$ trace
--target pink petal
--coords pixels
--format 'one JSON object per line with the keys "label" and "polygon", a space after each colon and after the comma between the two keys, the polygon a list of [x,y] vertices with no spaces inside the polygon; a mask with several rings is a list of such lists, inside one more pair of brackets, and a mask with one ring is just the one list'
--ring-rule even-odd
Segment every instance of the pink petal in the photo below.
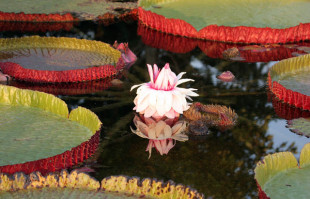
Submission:
{"label": "pink petal", "polygon": [[161,156],[162,154],[163,156],[163,149],[161,145],[161,142],[157,140],[154,140],[154,144],[156,149],[157,149]]}
{"label": "pink petal", "polygon": [[165,116],[171,119],[175,118],[176,117],[175,113],[176,113],[172,107],[168,112],[166,112]]}
{"label": "pink petal", "polygon": [[156,111],[156,109],[151,106],[148,106],[145,111],[144,113],[144,117],[147,118],[151,117]]}
{"label": "pink petal", "polygon": [[144,120],[145,118],[145,122],[148,126],[149,125],[156,123],[151,117],[145,117]]}
{"label": "pink petal", "polygon": [[154,72],[154,84],[156,82],[159,72],[160,72],[156,64],[154,64],[154,70],[153,68]]}

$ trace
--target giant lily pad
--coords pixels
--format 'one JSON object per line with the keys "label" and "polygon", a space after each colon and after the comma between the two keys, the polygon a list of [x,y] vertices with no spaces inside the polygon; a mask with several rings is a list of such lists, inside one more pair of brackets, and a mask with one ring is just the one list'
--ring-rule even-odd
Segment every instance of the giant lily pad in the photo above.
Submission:
{"label": "giant lily pad", "polygon": [[300,156],[299,165],[293,154],[289,152],[281,152],[266,156],[261,162],[257,163],[255,170],[255,178],[259,187],[259,192],[260,198],[270,198],[274,199],[281,198],[309,198],[309,191],[308,189],[310,182],[309,176],[310,172],[310,142],[304,146],[301,152]]}
{"label": "giant lily pad", "polygon": [[148,179],[138,180],[140,179],[135,177],[131,178],[124,176],[113,176],[103,179],[101,183],[86,174],[73,171],[69,174],[67,171],[63,171],[59,174],[50,174],[44,177],[38,172],[32,173],[28,176],[20,173],[9,176],[0,173],[0,197],[3,198],[9,197],[10,198],[76,198],[139,198],[170,198],[177,199],[204,198],[203,194],[198,193],[197,191],[183,185],[176,185],[171,181],[164,183],[160,181]]}
{"label": "giant lily pad", "polygon": [[121,52],[113,48],[109,45],[98,41],[91,41],[82,39],[46,37],[30,36],[32,37],[28,37],[9,39],[0,39],[0,67],[2,71],[18,80],[37,82],[76,82],[100,79],[117,74],[125,65],[124,61],[121,56]]}
{"label": "giant lily pad", "polygon": [[14,87],[0,85],[0,124],[1,128],[0,139],[0,172],[9,173],[20,171],[28,173],[38,170],[43,172],[43,173],[69,167],[82,161],[94,153],[99,141],[99,132],[101,123],[96,115],[87,109],[80,107],[69,112],[66,104],[61,100],[49,94],[27,90],[18,89]]}
{"label": "giant lily pad", "polygon": [[310,54],[302,56],[281,61],[273,66],[269,71],[268,76],[268,81],[269,87],[272,93],[274,93],[276,97],[285,102],[296,107],[301,108],[305,110],[310,110],[310,91],[309,87],[310,81],[309,83],[310,71]]}
{"label": "giant lily pad", "polygon": [[138,5],[144,7],[139,9],[139,20],[145,25],[153,29],[172,34],[181,36],[211,40],[241,43],[285,43],[295,41],[306,40],[310,38],[310,13],[307,11],[310,5],[309,1],[303,0],[286,0],[280,2],[276,0],[256,0],[252,1],[234,0],[228,0],[218,1],[212,0],[206,1],[194,0],[190,1],[184,0],[157,0],[140,0]]}
{"label": "giant lily pad", "polygon": [[120,15],[114,8],[130,9],[136,8],[137,4],[128,2],[128,3],[113,2],[105,0],[95,1],[83,0],[65,1],[67,0],[53,1],[27,0],[22,1],[18,0],[5,0],[0,2],[0,21],[18,21],[45,22],[64,21],[87,20],[94,20],[106,13],[112,13],[110,14]]}

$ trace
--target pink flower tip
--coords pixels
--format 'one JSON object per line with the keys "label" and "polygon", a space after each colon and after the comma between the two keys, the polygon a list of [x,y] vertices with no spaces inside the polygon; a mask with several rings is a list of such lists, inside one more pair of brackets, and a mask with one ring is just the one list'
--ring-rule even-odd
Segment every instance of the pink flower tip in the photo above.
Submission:
{"label": "pink flower tip", "polygon": [[217,77],[219,79],[225,82],[229,82],[233,81],[235,77],[232,72],[228,71],[223,72],[222,74]]}
{"label": "pink flower tip", "polygon": [[166,69],[170,69],[169,63],[166,63],[164,67]]}

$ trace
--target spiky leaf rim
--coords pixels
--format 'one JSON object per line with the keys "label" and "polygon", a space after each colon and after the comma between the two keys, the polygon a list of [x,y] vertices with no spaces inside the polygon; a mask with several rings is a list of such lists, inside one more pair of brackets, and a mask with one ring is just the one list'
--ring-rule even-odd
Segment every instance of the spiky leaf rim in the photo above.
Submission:
{"label": "spiky leaf rim", "polygon": [[282,100],[287,103],[298,108],[301,108],[305,110],[310,110],[310,96],[294,91],[291,90],[286,88],[278,82],[276,80],[280,77],[294,72],[302,71],[306,69],[310,69],[310,54],[309,54],[301,56],[287,59],[286,59],[279,62],[274,65],[269,69],[268,76],[268,85],[270,90],[278,99]]}
{"label": "spiky leaf rim", "polygon": [[83,39],[60,37],[50,37],[28,36],[30,37],[0,39],[0,50],[10,50],[22,48],[45,48],[43,47],[69,49],[80,50],[102,54],[106,55],[112,58],[113,64],[108,64],[84,69],[80,69],[61,71],[37,70],[24,68],[18,64],[11,62],[1,62],[0,67],[3,73],[10,75],[16,79],[24,81],[39,82],[78,82],[94,80],[112,76],[117,74],[125,65],[124,61],[121,57],[121,52],[115,49],[108,44],[98,41],[94,41]]}
{"label": "spiky leaf rim", "polygon": [[[265,184],[271,179],[278,174],[293,168],[298,168],[302,169],[310,164],[310,143],[309,143],[305,145],[301,151],[299,161],[299,166],[296,159],[293,154],[294,153],[288,152],[280,152],[265,156],[263,160],[258,162],[256,166],[254,171],[255,173],[255,180],[256,180],[260,190],[263,191],[264,187]],[[259,194],[262,195],[266,195],[267,198],[267,194],[266,193],[264,194]]]}
{"label": "spiky leaf rim", "polygon": [[189,120],[195,121],[200,120],[202,120],[208,123],[209,125],[217,127],[223,130],[225,130],[234,126],[237,122],[238,116],[234,110],[228,107],[220,105],[207,105],[197,102],[196,102],[191,105],[189,109],[182,114]]}
{"label": "spiky leaf rim", "polygon": [[79,173],[76,169],[69,174],[65,169],[59,173],[52,173],[44,176],[39,172],[35,172],[28,175],[21,173],[16,173],[13,175],[9,175],[0,173],[0,191],[16,191],[26,189],[38,189],[46,187],[57,188],[64,188],[85,189],[95,191],[103,191],[122,194],[127,194],[148,197],[168,199],[168,198],[183,199],[204,198],[204,195],[189,187],[180,184],[176,185],[173,181],[169,181],[166,183],[153,179],[148,178],[141,180],[137,177],[117,176],[112,176],[105,178],[100,182],[84,173]]}

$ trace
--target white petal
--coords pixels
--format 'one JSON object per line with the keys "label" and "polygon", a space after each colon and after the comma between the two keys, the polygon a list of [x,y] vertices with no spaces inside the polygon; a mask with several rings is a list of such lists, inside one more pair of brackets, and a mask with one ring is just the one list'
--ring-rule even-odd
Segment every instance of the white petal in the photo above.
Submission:
{"label": "white petal", "polygon": [[144,110],[148,107],[149,103],[148,104],[149,98],[148,100],[149,96],[150,95],[146,96],[142,102],[137,104],[137,110],[136,111],[140,113],[143,111],[146,111]]}
{"label": "white petal", "polygon": [[149,74],[150,78],[150,80],[153,84],[154,82],[154,77],[153,79],[154,75],[153,70],[151,65],[149,64],[147,64]]}
{"label": "white petal", "polygon": [[155,90],[154,91],[153,90],[149,99],[149,105],[155,108],[156,107],[157,99],[158,92],[159,91]]}
{"label": "white petal", "polygon": [[181,79],[184,74],[186,74],[186,72],[181,72],[181,73],[177,75],[177,78],[178,80]]}
{"label": "white petal", "polygon": [[149,139],[156,139],[155,130],[155,128],[149,128],[148,135]]}
{"label": "white petal", "polygon": [[131,91],[136,88],[146,83],[140,83],[142,84],[135,85],[131,87],[130,91]]}
{"label": "white petal", "polygon": [[139,131],[145,135],[148,136],[149,127],[145,124],[143,122],[137,121],[137,125],[136,126]]}
{"label": "white petal", "polygon": [[174,139],[180,141],[187,141],[188,140],[188,136],[182,133],[180,134],[178,134],[174,136],[171,137]]}
{"label": "white petal", "polygon": [[178,81],[176,85],[177,86],[180,84],[191,81],[195,81],[192,79],[182,79],[178,80]]}
{"label": "white petal", "polygon": [[181,114],[183,113],[183,109],[182,98],[179,94],[173,94],[173,98],[172,107],[175,111]]}
{"label": "white petal", "polygon": [[165,113],[164,105],[166,98],[165,100],[165,95],[162,93],[166,91],[158,91],[157,98],[156,110],[159,116],[163,116]]}
{"label": "white petal", "polygon": [[178,134],[183,132],[186,128],[186,122],[184,121],[178,121],[172,128],[172,136],[174,136]]}
{"label": "white petal", "polygon": [[137,95],[138,99],[137,101],[137,105],[140,105],[141,104],[144,99],[145,101],[146,96],[147,98],[148,96],[151,92],[151,90],[145,89],[144,90],[144,91]]}
{"label": "white petal", "polygon": [[166,138],[170,138],[172,134],[172,130],[170,126],[166,125],[164,129],[164,137]]}
{"label": "white petal", "polygon": [[167,91],[163,91],[165,92],[162,92],[165,96],[164,95],[165,99],[163,106],[164,104],[164,111],[165,113],[170,111],[170,110],[172,106],[172,102],[173,98],[172,96],[172,92]]}
{"label": "white petal", "polygon": [[163,121],[159,121],[156,125],[155,130],[157,139],[158,138],[159,138],[161,134],[163,135],[164,134],[164,130],[165,126],[167,126],[165,122]]}

